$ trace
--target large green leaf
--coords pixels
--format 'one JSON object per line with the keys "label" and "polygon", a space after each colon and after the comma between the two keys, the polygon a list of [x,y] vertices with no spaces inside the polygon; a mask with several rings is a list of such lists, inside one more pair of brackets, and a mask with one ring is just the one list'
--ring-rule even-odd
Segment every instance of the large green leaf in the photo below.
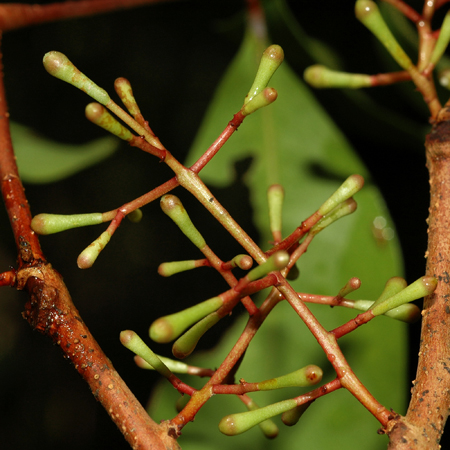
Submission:
{"label": "large green leaf", "polygon": [[30,183],[48,183],[61,180],[93,165],[103,160],[109,156],[118,148],[119,140],[111,136],[107,136],[81,145],[74,145],[55,142],[39,135],[33,130],[17,123],[11,123],[11,133],[20,174],[23,181]]}
{"label": "large green leaf", "polygon": [[[203,180],[213,186],[226,186],[234,182],[233,166],[237,161],[250,156],[254,160],[245,176],[254,209],[254,220],[262,235],[262,248],[268,248],[268,209],[266,203],[266,190],[270,183],[281,183],[285,187],[284,230],[286,236],[318,207],[350,173],[360,173],[366,178],[366,186],[356,197],[358,208],[356,213],[319,234],[299,263],[302,276],[292,284],[298,291],[335,295],[351,276],[359,277],[363,282],[356,298],[376,299],[388,278],[402,273],[402,264],[397,240],[381,241],[373,236],[373,220],[380,215],[392,226],[380,193],[371,182],[369,174],[345,139],[316,101],[308,88],[302,83],[285,62],[275,75],[271,83],[280,95],[275,103],[247,118],[239,130],[201,173]],[[237,437],[224,437],[217,429],[218,422],[224,415],[245,410],[236,398],[216,396],[200,411],[195,422],[185,427],[180,443],[184,450],[221,449],[347,449],[351,448],[378,449],[386,447],[386,438],[377,435],[378,423],[348,392],[341,390],[316,401],[295,427],[285,428],[277,417],[281,429],[279,438],[267,442],[257,427]],[[357,330],[340,341],[345,355],[356,373],[380,402],[400,413],[405,413],[406,346],[405,325],[383,317]],[[322,351],[299,318],[285,302],[276,307],[250,345],[237,376],[249,381],[258,381],[287,373],[309,364],[317,364],[325,370],[324,381],[330,381],[335,375]],[[191,165],[214,140],[234,113],[240,108],[256,70],[256,56],[261,54],[260,43],[248,32],[241,48],[225,75],[216,93],[188,158],[187,165]],[[216,368],[235,342],[246,322],[244,317],[234,325],[214,352],[190,357],[190,363]],[[173,417],[176,392],[167,382],[152,397],[149,413],[157,420]],[[311,307],[325,328],[332,329],[356,314],[343,308]],[[262,406],[298,395],[303,390],[256,393],[251,396]]]}

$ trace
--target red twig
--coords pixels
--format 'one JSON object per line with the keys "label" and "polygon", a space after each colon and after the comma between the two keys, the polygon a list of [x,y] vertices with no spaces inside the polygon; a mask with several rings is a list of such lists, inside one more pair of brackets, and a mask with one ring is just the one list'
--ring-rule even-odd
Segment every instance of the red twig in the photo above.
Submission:
{"label": "red twig", "polygon": [[83,0],[79,1],[70,1],[45,5],[28,5],[19,3],[0,5],[0,29],[4,32],[27,26],[63,19],[73,18],[101,13],[121,9],[127,9],[142,5],[153,3],[160,3],[167,0]]}

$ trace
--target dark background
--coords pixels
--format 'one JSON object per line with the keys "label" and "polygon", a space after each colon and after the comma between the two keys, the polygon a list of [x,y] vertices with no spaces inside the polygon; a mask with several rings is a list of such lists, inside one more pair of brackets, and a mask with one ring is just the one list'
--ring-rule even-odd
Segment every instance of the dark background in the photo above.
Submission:
{"label": "dark background", "polygon": [[[31,126],[47,137],[64,142],[82,143],[105,134],[84,119],[85,96],[75,89],[50,77],[42,67],[41,58],[47,51],[58,50],[69,55],[86,74],[111,93],[114,79],[122,75],[130,80],[142,111],[166,147],[182,161],[189,147],[220,77],[237,50],[244,31],[244,2],[216,0],[175,2],[34,27],[4,34],[2,46],[7,94],[12,120]],[[192,247],[163,216],[156,202],[145,207],[143,220],[137,225],[123,224],[93,269],[82,271],[76,268],[76,256],[104,230],[99,227],[85,228],[42,238],[41,242],[48,259],[63,275],[81,315],[130,388],[145,405],[155,375],[145,371],[136,371],[128,351],[119,345],[118,336],[121,329],[132,328],[145,337],[149,324],[160,314],[178,310],[187,297],[203,299],[216,294],[219,277],[208,281],[185,274],[178,275],[175,283],[163,283],[156,273],[159,263],[192,254]],[[0,299],[0,403],[1,407],[0,434],[1,447],[5,449],[45,448],[124,449],[129,447],[77,374],[46,338],[31,330],[20,316],[27,295],[3,288]],[[358,151],[384,195],[400,236],[408,282],[424,274],[428,185],[423,146],[424,137],[416,131],[427,124],[428,114],[411,85],[406,90],[395,86],[365,91],[368,98],[387,110],[394,112],[397,119],[392,121],[344,91],[319,91],[314,93]],[[171,172],[153,158],[125,145],[107,161],[53,185],[25,185],[33,215],[41,212],[76,213],[110,210],[169,179]],[[344,70],[371,73],[383,72],[385,63],[369,33],[353,16],[354,3],[328,0],[317,2],[290,2],[294,15],[308,34],[322,40],[339,54]],[[300,76],[306,67],[314,62],[308,52],[276,18],[268,18],[272,41],[283,46],[287,60]],[[207,220],[198,204],[181,192],[180,196],[207,239],[214,240],[217,254],[234,254],[235,245],[217,224]],[[257,233],[249,218],[246,188],[239,180],[236,185],[215,193],[246,230],[257,239]],[[15,264],[16,253],[6,214],[1,210],[0,272]],[[419,324],[411,327],[411,380],[417,353]],[[209,345],[221,334],[219,326],[211,330]],[[167,355],[168,348],[153,345],[153,350]]]}

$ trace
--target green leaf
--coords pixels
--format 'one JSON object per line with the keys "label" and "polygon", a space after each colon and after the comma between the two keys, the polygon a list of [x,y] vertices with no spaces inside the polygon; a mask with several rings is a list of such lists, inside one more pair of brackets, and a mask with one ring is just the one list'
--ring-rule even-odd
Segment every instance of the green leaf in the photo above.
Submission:
{"label": "green leaf", "polygon": [[[203,180],[214,186],[227,186],[234,182],[234,163],[249,156],[254,160],[245,176],[255,213],[254,218],[262,237],[262,249],[268,248],[270,239],[266,190],[271,183],[281,183],[285,190],[283,223],[284,235],[288,234],[319,207],[350,174],[358,173],[366,177],[366,186],[356,196],[357,212],[326,229],[315,238],[308,251],[299,261],[300,277],[292,284],[297,291],[335,296],[351,277],[360,277],[363,285],[353,298],[376,300],[389,277],[403,274],[398,239],[385,240],[373,237],[373,220],[382,215],[392,229],[391,221],[380,194],[355,152],[316,101],[312,93],[284,62],[269,84],[278,90],[278,99],[274,104],[248,117],[239,130],[200,174]],[[215,395],[199,413],[195,422],[186,426],[179,443],[184,450],[256,448],[284,450],[294,448],[336,449],[361,448],[361,442],[365,450],[384,448],[388,440],[375,432],[381,425],[346,391],[340,390],[314,402],[295,427],[286,428],[275,418],[280,427],[279,437],[267,442],[257,427],[233,439],[220,434],[216,426],[224,415],[246,410],[237,398]],[[380,402],[400,413],[405,413],[407,388],[405,384],[407,351],[405,325],[384,317],[371,322],[340,340],[345,355],[357,375]],[[253,340],[236,376],[250,382],[283,375],[307,364],[316,364],[324,369],[324,382],[334,380],[335,374],[318,344],[286,301],[275,308]],[[263,49],[251,33],[247,33],[242,46],[219,86],[188,158],[187,165],[191,165],[207,149],[241,105],[256,70],[257,60]],[[192,354],[187,363],[209,367],[217,367],[236,341],[247,320],[243,317],[229,331],[219,346],[209,354]],[[166,383],[154,393],[149,412],[155,420],[168,419],[175,415],[174,405],[178,393]],[[326,329],[333,329],[356,315],[354,311],[314,305],[310,307]],[[284,391],[251,394],[260,407],[299,395],[307,389],[288,389]],[[201,386],[205,380],[185,379],[189,383],[199,381]]]}
{"label": "green leaf", "polygon": [[98,139],[82,145],[73,145],[60,143],[44,138],[28,127],[15,123],[11,123],[11,134],[20,174],[23,181],[29,183],[50,183],[64,179],[103,160],[112,154],[117,148],[120,141],[110,136]]}

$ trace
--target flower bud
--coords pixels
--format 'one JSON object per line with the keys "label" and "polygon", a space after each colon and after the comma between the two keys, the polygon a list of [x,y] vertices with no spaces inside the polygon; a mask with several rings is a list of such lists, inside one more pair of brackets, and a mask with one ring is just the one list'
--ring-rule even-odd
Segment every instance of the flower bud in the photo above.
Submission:
{"label": "flower bud", "polygon": [[138,208],[139,209],[136,209],[127,214],[127,218],[133,223],[139,223],[141,220],[143,216],[142,210]]}
{"label": "flower bud", "polygon": [[440,29],[438,38],[436,42],[435,46],[431,55],[430,62],[434,65],[439,61],[446,50],[450,40],[450,10],[446,14]]}
{"label": "flower bud", "polygon": [[242,114],[245,116],[249,115],[261,108],[269,105],[276,100],[278,95],[276,89],[267,87],[261,92],[254,96],[249,102],[245,103],[241,110]]}
{"label": "flower bud", "polygon": [[365,74],[355,74],[332,70],[322,65],[314,65],[307,68],[304,73],[304,80],[310,85],[315,88],[348,88],[355,89],[372,86],[372,76]]}
{"label": "flower bud", "polygon": [[403,69],[408,70],[412,68],[413,64],[411,60],[404,51],[395,38],[388,27],[383,18],[376,3],[369,0],[357,0],[355,7],[355,13],[357,18],[372,32],[388,51],[394,59]]}
{"label": "flower bud", "polygon": [[56,51],[52,51],[45,54],[43,61],[44,66],[48,73],[55,77],[60,79],[78,88],[103,105],[107,105],[110,100],[108,93],[103,89],[98,86],[75,67],[71,61],[62,53]]}
{"label": "flower bud", "polygon": [[[279,430],[277,426],[270,418],[258,424],[260,429],[264,435],[268,439],[273,439],[278,436]],[[244,403],[249,411],[253,411],[259,409],[259,407],[254,400],[249,397],[248,396],[248,400]]]}
{"label": "flower bud", "polygon": [[282,186],[278,184],[275,184],[270,186],[267,192],[268,203],[269,209],[269,219],[270,229],[273,236],[276,242],[280,242],[282,239],[282,210],[284,199],[284,190]]}
{"label": "flower bud", "polygon": [[34,217],[31,222],[31,227],[37,234],[44,235],[52,234],[74,228],[99,224],[103,222],[102,217],[102,213],[76,214],[72,215],[62,215],[42,213]]}
{"label": "flower bud", "polygon": [[375,317],[388,311],[401,305],[418,299],[433,293],[437,286],[437,279],[429,276],[424,276],[408,286],[396,294],[384,300],[375,306],[370,307]]}
{"label": "flower bud", "polygon": [[321,381],[323,374],[323,372],[321,368],[315,365],[308,365],[298,370],[283,376],[257,383],[258,389],[261,390],[270,390],[288,387],[306,387],[314,385]]}
{"label": "flower bud", "polygon": [[364,178],[360,175],[354,174],[347,178],[344,182],[332,195],[318,210],[319,214],[324,216],[334,209],[341,203],[345,201],[351,197],[356,193],[362,188],[364,184]]}
{"label": "flower bud", "polygon": [[172,353],[176,358],[183,359],[192,353],[201,337],[214,325],[219,321],[221,317],[215,312],[213,312],[198,322],[193,326],[179,338],[177,340],[173,345],[172,349]]}
{"label": "flower bud", "polygon": [[160,204],[163,211],[166,214],[171,218],[185,235],[200,249],[204,248],[206,246],[206,242],[200,233],[193,224],[188,214],[179,198],[170,194],[166,194],[161,199]]}
{"label": "flower bud", "polygon": [[77,264],[80,269],[91,268],[100,253],[111,239],[111,234],[107,231],[105,231],[94,241],[78,256],[77,260]]}
{"label": "flower bud", "polygon": [[262,278],[272,271],[277,271],[281,270],[285,268],[289,262],[290,256],[286,251],[281,250],[275,253],[268,258],[265,262],[251,270],[245,277],[249,282]]}
{"label": "flower bud", "polygon": [[151,366],[162,375],[168,379],[172,374],[172,373],[169,369],[161,360],[142,340],[135,332],[130,330],[120,332],[120,340],[123,345],[134,353],[142,358]]}
{"label": "flower bud", "polygon": [[272,45],[263,52],[259,67],[252,86],[249,91],[244,101],[244,105],[248,103],[258,94],[266,88],[271,78],[284,59],[284,53],[282,48],[277,45]]}
{"label": "flower bud", "polygon": [[126,79],[122,77],[116,79],[114,85],[116,92],[124,105],[132,116],[135,117],[141,113],[134,96],[130,82]]}
{"label": "flower bud", "polygon": [[264,421],[292,409],[297,406],[295,399],[290,399],[251,411],[228,415],[221,420],[219,424],[219,429],[223,434],[231,436],[240,434],[246,431]]}
{"label": "flower bud", "polygon": [[283,413],[281,417],[282,422],[287,426],[291,426],[295,425],[303,414],[308,408],[312,403],[312,401],[299,405],[292,409]]}
{"label": "flower bud", "polygon": [[219,297],[214,297],[196,305],[174,314],[162,317],[153,322],[149,329],[149,333],[152,340],[159,343],[166,343],[175,339],[183,333],[188,328],[209,314],[215,311],[222,306],[223,302]]}
{"label": "flower bud", "polygon": [[114,135],[125,141],[129,141],[133,139],[133,134],[126,128],[114,117],[107,111],[105,107],[98,103],[91,103],[86,106],[85,111],[86,118],[96,125],[99,126]]}
{"label": "flower bud", "polygon": [[356,210],[357,206],[356,202],[353,198],[349,198],[341,203],[333,209],[315,225],[310,229],[310,234],[314,235],[318,233],[336,221],[343,217],[352,213]]}

